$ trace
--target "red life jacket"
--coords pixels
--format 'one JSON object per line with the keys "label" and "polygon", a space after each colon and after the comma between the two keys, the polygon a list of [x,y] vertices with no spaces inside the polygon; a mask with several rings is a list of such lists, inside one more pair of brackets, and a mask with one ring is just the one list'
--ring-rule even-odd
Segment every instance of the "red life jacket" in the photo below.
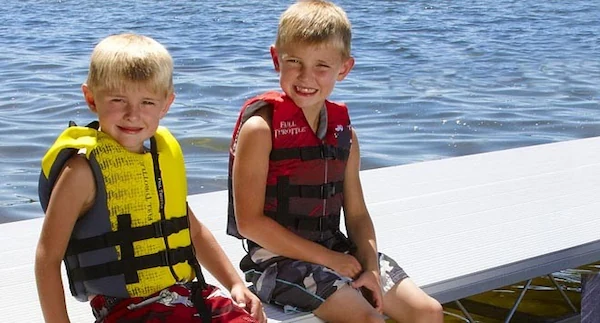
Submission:
{"label": "red life jacket", "polygon": [[313,132],[302,111],[287,95],[276,92],[268,92],[247,101],[242,108],[234,130],[230,148],[229,171],[229,200],[227,234],[244,239],[238,232],[234,213],[231,174],[239,131],[242,125],[254,112],[252,105],[268,103],[272,110],[272,149],[270,157],[265,198],[264,213],[297,234],[313,241],[319,240],[320,233],[327,231],[336,232],[339,228],[340,214],[343,203],[343,184],[346,165],[350,150],[352,134],[349,116],[346,105],[326,101],[327,126],[325,138],[321,139]]}

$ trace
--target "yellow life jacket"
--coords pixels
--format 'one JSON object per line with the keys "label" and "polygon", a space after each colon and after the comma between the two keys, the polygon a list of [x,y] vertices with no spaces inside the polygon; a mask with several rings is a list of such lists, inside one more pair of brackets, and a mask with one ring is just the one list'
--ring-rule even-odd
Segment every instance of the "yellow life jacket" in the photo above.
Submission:
{"label": "yellow life jacket", "polygon": [[145,297],[179,282],[191,281],[195,276],[196,261],[190,236],[186,199],[187,195],[186,177],[182,151],[177,141],[165,127],[159,127],[155,136],[150,139],[151,147],[150,152],[139,154],[130,152],[106,134],[90,126],[86,127],[73,126],[65,129],[43,158],[39,186],[40,201],[45,212],[54,185],[66,161],[75,154],[82,154],[88,159],[96,181],[96,199],[91,209],[76,222],[64,259],[72,295],[81,301],[88,301],[88,296],[97,294],[116,297]]}

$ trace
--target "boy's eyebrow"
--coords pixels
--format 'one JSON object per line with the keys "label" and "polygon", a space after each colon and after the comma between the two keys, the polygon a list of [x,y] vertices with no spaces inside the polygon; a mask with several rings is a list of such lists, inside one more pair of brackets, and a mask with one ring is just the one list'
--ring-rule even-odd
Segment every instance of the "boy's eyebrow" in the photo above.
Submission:
{"label": "boy's eyebrow", "polygon": [[104,93],[104,95],[111,96],[122,96],[125,95],[120,92],[121,91],[110,90],[105,90]]}

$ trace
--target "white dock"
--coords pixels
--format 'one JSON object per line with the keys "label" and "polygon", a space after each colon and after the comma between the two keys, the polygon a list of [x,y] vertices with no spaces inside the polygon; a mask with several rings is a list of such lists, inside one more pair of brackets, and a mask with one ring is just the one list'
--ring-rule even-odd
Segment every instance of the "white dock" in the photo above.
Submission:
{"label": "white dock", "polygon": [[[442,303],[454,301],[489,290],[561,270],[600,261],[600,156],[600,137],[596,137],[392,167],[363,171],[361,177],[369,209],[375,225],[380,250],[396,259],[416,283]],[[43,322],[38,304],[33,272],[34,252],[42,220],[34,219],[0,225],[0,316],[3,322]],[[212,230],[236,267],[243,255],[242,242],[225,234],[227,195],[224,191],[189,196],[190,205],[200,220]],[[73,322],[91,322],[93,317],[88,304],[75,302],[66,288],[69,313]],[[270,322],[301,322],[316,321],[312,315],[286,315],[271,307]],[[207,280],[214,282],[214,278],[207,276]]]}

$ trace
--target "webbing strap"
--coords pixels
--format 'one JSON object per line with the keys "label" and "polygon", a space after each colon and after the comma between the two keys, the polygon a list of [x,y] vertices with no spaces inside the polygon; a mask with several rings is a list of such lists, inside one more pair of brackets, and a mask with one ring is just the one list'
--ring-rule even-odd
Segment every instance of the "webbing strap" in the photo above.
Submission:
{"label": "webbing strap", "polygon": [[339,193],[343,192],[343,181],[334,182],[318,185],[288,185],[283,188],[280,184],[280,180],[278,180],[278,185],[274,186],[267,186],[266,191],[266,196],[275,197],[279,197],[282,189],[284,192],[283,196],[288,197],[316,198],[323,199],[327,199]]}
{"label": "webbing strap", "polygon": [[[159,161],[159,154],[156,139],[154,136],[150,138],[151,154],[153,161],[155,182],[158,195],[159,203],[159,208],[160,216],[162,221],[166,220],[165,209],[165,197],[163,181]],[[176,263],[172,263],[168,265],[171,273],[175,281],[180,281],[180,279],[172,266]],[[169,244],[168,236],[162,235],[163,239],[166,249],[170,250],[171,248]],[[193,256],[193,249],[192,254]]]}
{"label": "webbing strap", "polygon": [[296,230],[305,231],[314,231],[318,232],[335,231],[339,230],[340,214],[334,214],[325,216],[311,217],[305,215],[291,214],[288,213],[283,216],[278,216],[278,212],[265,212],[265,214],[276,221],[283,226],[292,228]]}
{"label": "webbing strap", "polygon": [[275,161],[290,159],[312,160],[319,159],[330,159],[347,160],[349,153],[349,149],[327,145],[321,145],[319,146],[286,148],[276,149],[272,150],[270,154],[270,160]]}
{"label": "webbing strap", "polygon": [[[178,263],[193,260],[194,254],[191,245],[186,247],[181,247],[174,249],[165,250],[149,255],[141,256],[124,260],[124,259],[109,262],[101,264],[84,267],[80,267],[72,269],[71,274],[72,281],[83,281],[124,274],[130,271],[137,271],[154,267],[171,266]],[[132,277],[125,276],[126,284],[137,283],[139,280],[135,274],[136,281],[127,281]]]}
{"label": "webbing strap", "polygon": [[[105,233],[101,235],[82,239],[72,239],[67,250],[65,256],[69,256],[85,252],[121,245],[125,242],[138,241],[170,235],[176,233],[189,227],[187,217],[183,216],[181,217],[158,221],[148,225],[120,230]],[[124,228],[119,223],[119,229]]]}

